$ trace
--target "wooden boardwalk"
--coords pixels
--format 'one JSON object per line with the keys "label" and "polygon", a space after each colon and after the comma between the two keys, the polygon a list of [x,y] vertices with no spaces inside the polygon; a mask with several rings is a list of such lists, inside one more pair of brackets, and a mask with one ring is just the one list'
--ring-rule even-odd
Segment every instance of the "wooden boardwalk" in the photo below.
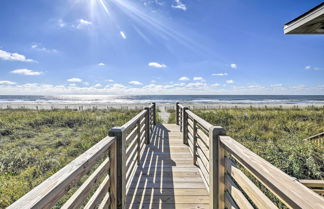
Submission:
{"label": "wooden boardwalk", "polygon": [[209,196],[205,185],[200,175],[197,167],[193,165],[193,159],[188,147],[183,144],[182,134],[179,130],[179,126],[172,124],[159,124],[154,128],[150,145],[146,146],[143,152],[140,165],[135,171],[133,179],[128,186],[126,201],[126,208],[136,209],[145,208],[175,208],[184,208],[188,209],[193,208],[209,208]]}

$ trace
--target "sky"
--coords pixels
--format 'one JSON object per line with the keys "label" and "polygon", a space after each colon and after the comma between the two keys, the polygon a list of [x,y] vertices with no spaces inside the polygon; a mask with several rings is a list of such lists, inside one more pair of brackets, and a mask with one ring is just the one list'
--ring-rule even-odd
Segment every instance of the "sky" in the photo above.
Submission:
{"label": "sky", "polygon": [[1,0],[0,7],[0,94],[5,95],[17,94],[24,95],[35,94],[39,95],[62,94],[213,94],[324,94],[324,35],[284,35],[283,29],[284,24],[319,4],[321,0],[288,0],[284,1],[236,0],[113,0],[36,0],[29,1],[13,0]]}

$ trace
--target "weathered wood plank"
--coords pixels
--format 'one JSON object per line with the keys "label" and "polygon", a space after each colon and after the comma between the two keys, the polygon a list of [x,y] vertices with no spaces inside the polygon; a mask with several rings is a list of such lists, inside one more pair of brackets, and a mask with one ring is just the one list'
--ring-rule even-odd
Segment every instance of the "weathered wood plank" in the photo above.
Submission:
{"label": "weathered wood plank", "polygon": [[199,203],[208,204],[209,200],[209,196],[205,195],[201,196],[195,195],[197,196],[177,195],[159,195],[145,196],[143,199],[143,196],[139,195],[140,196],[135,196],[132,200],[132,204],[142,204],[140,203],[148,204],[146,203],[155,204],[159,204],[163,203],[170,204],[180,204],[189,203],[194,204]]}
{"label": "weathered wood plank", "polygon": [[[141,157],[141,161],[140,165],[136,170],[133,178],[128,190],[127,197],[127,207],[130,208],[179,208],[194,208],[199,207],[204,208],[208,208],[209,197],[206,186],[201,177],[198,168],[192,164],[192,157],[191,155],[188,146],[183,144],[183,138],[177,127],[172,125],[167,125],[171,130],[171,131],[165,127],[161,126],[157,129],[153,130],[154,135],[151,139],[151,144],[146,146]],[[192,137],[190,133],[188,137]],[[193,139],[189,141],[192,143]]]}
{"label": "weathered wood plank", "polygon": [[297,180],[304,185],[308,187],[324,187],[324,180],[316,180],[302,179]]}
{"label": "weathered wood plank", "polygon": [[110,201],[110,197],[109,193],[107,193],[98,207],[98,209],[109,209],[110,207],[110,203],[111,205]]}
{"label": "weathered wood plank", "polygon": [[225,205],[227,209],[239,209],[239,208],[233,199],[229,194],[228,192],[225,192]]}
{"label": "weathered wood plank", "polygon": [[237,204],[240,208],[249,209],[253,209],[253,207],[250,203],[245,197],[238,187],[230,177],[226,174],[225,177],[225,182],[226,188],[229,193],[233,198]]}
{"label": "weathered wood plank", "polygon": [[90,176],[68,200],[62,207],[62,209],[68,209],[75,208],[79,208],[80,206],[87,197],[92,188],[103,174],[108,171],[110,163],[109,159],[106,159]]}
{"label": "weathered wood plank", "polygon": [[140,195],[144,195],[142,194],[149,195],[160,195],[158,196],[164,195],[168,196],[171,194],[175,195],[176,196],[180,195],[181,196],[192,196],[193,199],[195,195],[196,196],[208,195],[208,193],[206,189],[197,189],[179,188],[173,188],[169,189],[165,188],[145,188],[141,189],[137,188],[139,189],[129,189],[127,194],[129,195],[127,196]]}
{"label": "weathered wood plank", "polygon": [[198,203],[194,204],[179,204],[169,203],[171,204],[166,203],[163,203],[159,204],[134,204],[128,208],[133,209],[209,209],[209,205],[207,204],[202,204]]}
{"label": "weathered wood plank", "polygon": [[67,188],[71,188],[87,171],[89,171],[99,158],[103,156],[108,150],[115,139],[115,137],[106,137],[77,158],[70,163],[59,171],[43,182],[21,198],[7,208],[11,209],[32,208],[51,208],[66,192]]}
{"label": "weathered wood plank", "polygon": [[108,191],[110,184],[110,180],[109,176],[106,176],[105,178],[99,186],[96,191],[90,199],[84,208],[85,209],[92,209],[97,207],[101,202],[105,196],[108,192]]}
{"label": "weathered wood plank", "polygon": [[293,208],[324,208],[324,199],[318,195],[314,195],[314,192],[309,189],[303,185],[294,178],[288,175],[265,160],[242,145],[230,137],[228,136],[221,136],[220,139],[222,143],[231,154],[235,156],[235,158],[239,160],[242,165],[246,168],[261,182],[274,194],[283,202],[287,205]]}
{"label": "weathered wood plank", "polygon": [[271,209],[277,209],[277,208],[267,196],[252,182],[249,178],[244,175],[244,173],[234,166],[234,164],[229,158],[225,158],[225,166],[226,170],[234,179],[248,196],[258,208]]}

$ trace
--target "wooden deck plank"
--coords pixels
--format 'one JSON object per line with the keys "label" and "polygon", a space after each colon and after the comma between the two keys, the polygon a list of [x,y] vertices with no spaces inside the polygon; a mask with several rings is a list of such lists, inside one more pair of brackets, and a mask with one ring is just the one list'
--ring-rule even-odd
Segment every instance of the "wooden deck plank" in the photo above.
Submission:
{"label": "wooden deck plank", "polygon": [[155,126],[154,134],[151,138],[151,144],[145,147],[141,159],[141,164],[138,166],[133,179],[129,186],[126,199],[127,208],[170,208],[174,209],[179,208],[209,208],[209,196],[205,185],[200,175],[197,167],[193,163],[192,156],[187,145],[183,145],[182,134],[176,124],[165,124]]}

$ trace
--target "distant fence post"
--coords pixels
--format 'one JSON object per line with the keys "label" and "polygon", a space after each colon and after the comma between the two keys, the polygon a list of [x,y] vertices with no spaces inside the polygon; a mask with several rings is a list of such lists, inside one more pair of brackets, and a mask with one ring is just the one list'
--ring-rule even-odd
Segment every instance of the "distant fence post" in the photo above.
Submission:
{"label": "distant fence post", "polygon": [[153,104],[153,124],[155,127],[156,123],[156,103],[155,102],[151,103]]}
{"label": "distant fence post", "polygon": [[124,209],[126,206],[126,154],[126,147],[125,142],[126,140],[122,128],[118,127],[114,127],[109,131],[108,135],[111,136],[115,136],[116,138],[116,195],[117,209]]}
{"label": "distant fence post", "polygon": [[210,147],[209,148],[209,165],[210,169],[209,173],[209,177],[210,207],[212,209],[225,209],[225,202],[224,198],[225,192],[225,156],[224,149],[221,145],[219,136],[226,135],[225,129],[219,126],[210,127],[209,132]]}
{"label": "distant fence post", "polygon": [[148,107],[143,108],[146,110],[145,123],[146,134],[145,132],[146,138],[145,136],[146,140],[146,144],[150,144],[150,120],[149,122],[150,118],[150,108]]}
{"label": "distant fence post", "polygon": [[188,107],[184,107],[183,110],[183,118],[182,116],[183,120],[182,124],[183,130],[183,143],[187,145],[188,145],[188,113],[187,115],[186,110],[190,109]]}
{"label": "distant fence post", "polygon": [[179,102],[176,102],[176,124],[179,125]]}

